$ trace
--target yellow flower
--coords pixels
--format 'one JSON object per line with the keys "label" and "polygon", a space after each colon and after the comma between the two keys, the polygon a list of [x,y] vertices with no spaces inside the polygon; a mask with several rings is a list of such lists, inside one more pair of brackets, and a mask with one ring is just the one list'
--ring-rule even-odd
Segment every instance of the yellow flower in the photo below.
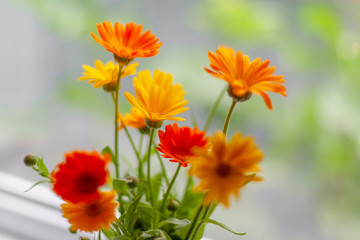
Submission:
{"label": "yellow flower", "polygon": [[82,202],[74,204],[69,202],[61,205],[61,208],[63,212],[63,217],[67,218],[70,224],[72,225],[70,229],[73,231],[79,230],[82,231],[91,232],[100,230],[103,228],[107,229],[110,228],[112,222],[116,221],[116,217],[115,215],[118,204],[115,200],[116,194],[114,190],[109,192],[101,192],[99,198],[94,200],[90,203],[86,203]]}
{"label": "yellow flower", "polygon": [[[99,60],[95,60],[95,68],[91,67],[87,65],[83,65],[85,72],[83,72],[83,76],[78,79],[79,81],[88,80],[89,80],[88,83],[94,83],[93,87],[98,88],[106,84],[116,84],[119,71],[119,66],[117,63],[115,66],[114,62],[110,61],[105,65]],[[129,75],[133,75],[136,74],[136,69],[139,64],[140,63],[133,63],[122,70],[121,78],[123,78]]]}
{"label": "yellow flower", "polygon": [[120,124],[119,130],[121,130],[125,124],[126,127],[131,127],[136,128],[140,130],[144,129],[144,131],[147,127],[145,122],[145,118],[137,113],[134,108],[131,108],[130,113],[126,113],[123,117],[120,113],[118,120],[120,122],[119,126]]}
{"label": "yellow flower", "polygon": [[131,94],[125,91],[125,96],[131,105],[134,107],[134,111],[141,116],[142,116],[149,122],[161,122],[164,120],[169,120],[182,121],[186,119],[177,117],[174,116],[186,111],[189,107],[183,107],[189,102],[184,99],[185,92],[180,84],[172,84],[173,80],[172,75],[156,69],[152,78],[151,74],[149,70],[147,70],[138,72],[138,76],[133,79],[133,83],[135,88],[135,94],[136,98]]}
{"label": "yellow flower", "polygon": [[231,140],[227,144],[225,134],[218,132],[213,137],[209,137],[209,140],[212,145],[209,153],[201,149],[194,149],[194,152],[200,157],[192,157],[188,160],[191,166],[190,172],[189,173],[201,179],[200,184],[193,190],[206,193],[203,201],[203,205],[209,206],[212,201],[220,202],[228,208],[230,195],[239,196],[239,189],[251,181],[258,181],[262,179],[254,175],[259,171],[258,163],[262,160],[263,156],[262,152],[255,146],[253,138],[249,137],[244,138],[240,133],[236,133]]}

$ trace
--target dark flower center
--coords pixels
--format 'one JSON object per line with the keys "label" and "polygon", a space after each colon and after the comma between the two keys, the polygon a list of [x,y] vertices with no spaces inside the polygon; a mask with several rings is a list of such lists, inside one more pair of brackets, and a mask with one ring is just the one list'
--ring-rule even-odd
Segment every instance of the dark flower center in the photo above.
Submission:
{"label": "dark flower center", "polygon": [[85,174],[81,176],[80,176],[78,180],[78,188],[80,192],[89,193],[90,193],[96,190],[98,186],[97,180],[93,175]]}
{"label": "dark flower center", "polygon": [[94,217],[99,215],[102,211],[102,207],[100,203],[98,202],[100,201],[95,200],[95,201],[91,203],[85,207],[85,211],[88,216]]}
{"label": "dark flower center", "polygon": [[231,167],[225,164],[220,164],[217,168],[217,172],[220,177],[228,177],[226,176],[230,175],[231,171]]}

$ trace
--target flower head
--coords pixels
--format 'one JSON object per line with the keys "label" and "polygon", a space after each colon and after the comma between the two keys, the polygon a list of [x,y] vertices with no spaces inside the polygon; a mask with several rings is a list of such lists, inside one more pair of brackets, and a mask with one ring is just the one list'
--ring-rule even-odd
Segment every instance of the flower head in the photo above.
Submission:
{"label": "flower head", "polygon": [[174,116],[176,115],[185,112],[188,108],[183,107],[189,102],[184,99],[185,92],[180,84],[172,84],[173,80],[172,76],[159,70],[155,70],[153,77],[148,69],[144,71],[140,71],[137,76],[132,80],[135,88],[135,94],[136,98],[131,94],[125,91],[125,96],[129,102],[134,107],[134,111],[141,116],[143,116],[147,121],[154,122],[160,122],[164,120],[170,120],[181,121],[186,119]]}
{"label": "flower head", "polygon": [[[81,81],[85,80],[89,80],[88,83],[94,83],[93,87],[98,88],[107,84],[111,85],[115,85],[116,84],[119,72],[119,66],[117,63],[116,65],[111,61],[107,62],[105,66],[100,60],[96,60],[95,62],[95,66],[94,68],[90,66],[86,65],[83,65],[84,70],[83,75],[85,75],[81,77],[77,80]],[[125,76],[136,74],[136,69],[139,64],[140,63],[134,63],[130,65],[129,65],[122,70],[121,77],[122,78],[127,77]]]}
{"label": "flower head", "polygon": [[221,45],[217,50],[215,54],[209,51],[208,55],[210,62],[210,68],[204,68],[207,72],[215,77],[228,81],[229,85],[228,93],[237,101],[244,101],[250,98],[252,93],[262,96],[268,108],[272,110],[272,104],[270,98],[265,91],[270,91],[278,93],[286,97],[286,88],[280,84],[285,82],[282,76],[271,75],[275,72],[275,67],[268,67],[271,61],[267,60],[261,62],[260,57],[250,62],[248,55],[243,55],[241,51],[236,52],[232,49]]}
{"label": "flower head", "polygon": [[157,149],[164,154],[161,155],[165,158],[170,158],[170,162],[179,162],[183,167],[187,167],[188,164],[187,159],[190,157],[195,155],[192,151],[193,147],[201,148],[206,151],[209,147],[207,139],[205,136],[205,131],[199,131],[197,127],[193,129],[186,126],[179,128],[176,122],[172,125],[167,125],[165,128],[165,132],[160,130],[159,135],[160,143]]}
{"label": "flower head", "polygon": [[141,132],[142,130],[146,131],[147,127],[145,122],[145,118],[137,113],[134,108],[131,108],[130,113],[126,113],[123,117],[120,113],[118,119],[120,123],[119,131],[120,130],[125,126],[128,127],[131,127],[139,129]]}
{"label": "flower head", "polygon": [[99,192],[98,188],[106,183],[108,172],[105,165],[110,162],[110,158],[108,155],[102,156],[95,151],[89,153],[89,152],[74,151],[65,155],[66,161],[58,165],[57,169],[52,174],[52,178],[54,179],[53,188],[54,192],[59,195],[62,199],[73,203],[84,202],[90,202],[99,197]]}
{"label": "flower head", "polygon": [[88,203],[83,202],[74,204],[69,202],[61,205],[61,208],[63,212],[63,217],[67,218],[70,224],[72,225],[70,229],[73,231],[79,230],[82,231],[91,232],[101,230],[102,228],[106,229],[110,228],[112,222],[116,221],[116,209],[118,204],[115,200],[116,194],[114,190],[109,192],[100,192],[99,197],[95,199]]}
{"label": "flower head", "polygon": [[223,133],[219,132],[209,139],[212,145],[210,151],[206,152],[201,149],[194,149],[195,153],[200,157],[192,157],[188,160],[191,165],[190,173],[201,179],[200,184],[194,189],[197,191],[206,192],[203,202],[204,205],[208,205],[213,201],[219,202],[223,204],[227,207],[229,206],[229,198],[232,194],[238,197],[239,193],[239,189],[251,181],[261,179],[253,174],[259,171],[258,163],[263,159],[263,153],[255,146],[253,139],[249,137],[243,138],[240,133],[235,134],[228,144]]}
{"label": "flower head", "polygon": [[138,57],[151,57],[157,54],[162,44],[158,42],[159,38],[158,40],[148,29],[146,32],[142,33],[143,28],[142,25],[137,25],[133,23],[127,23],[126,26],[115,21],[114,28],[110,22],[105,22],[96,25],[100,36],[100,38],[93,33],[91,34],[95,41],[104,47],[109,51],[113,53],[116,59],[121,61],[121,59],[125,61],[127,60],[131,60]]}

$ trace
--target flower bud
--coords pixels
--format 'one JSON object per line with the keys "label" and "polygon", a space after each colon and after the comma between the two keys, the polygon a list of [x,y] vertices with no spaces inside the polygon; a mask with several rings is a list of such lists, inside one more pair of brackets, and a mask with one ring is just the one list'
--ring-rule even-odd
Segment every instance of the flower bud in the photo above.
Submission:
{"label": "flower bud", "polygon": [[150,119],[145,119],[145,122],[147,126],[151,129],[156,129],[161,127],[163,123],[163,121],[162,120],[158,121],[148,120]]}
{"label": "flower bud", "polygon": [[167,205],[167,209],[172,212],[174,212],[178,210],[179,206],[178,200],[177,202],[175,199],[171,198]]}
{"label": "flower bud", "polygon": [[115,54],[113,54],[115,61],[121,66],[126,66],[133,61],[133,58],[127,58],[121,57]]}
{"label": "flower bud", "polygon": [[252,95],[253,94],[249,91],[248,91],[244,94],[242,96],[238,96],[233,93],[231,85],[230,84],[227,90],[228,95],[232,98],[233,98],[234,101],[239,102],[244,102],[250,99]]}
{"label": "flower bud", "polygon": [[139,180],[135,177],[133,176],[128,177],[126,178],[127,184],[129,188],[136,188],[138,184]]}
{"label": "flower bud", "polygon": [[29,154],[25,156],[24,159],[24,164],[28,167],[32,167],[36,165],[37,161],[37,157],[31,154]]}
{"label": "flower bud", "polygon": [[104,91],[111,93],[116,91],[116,82],[112,82],[108,83],[104,85],[103,86]]}

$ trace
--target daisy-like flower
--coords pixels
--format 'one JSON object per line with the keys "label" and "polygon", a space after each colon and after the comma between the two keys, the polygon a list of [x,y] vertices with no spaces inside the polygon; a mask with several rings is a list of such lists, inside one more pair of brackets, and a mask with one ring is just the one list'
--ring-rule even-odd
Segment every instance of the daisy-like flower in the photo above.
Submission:
{"label": "daisy-like flower", "polygon": [[116,219],[116,209],[118,204],[115,200],[116,194],[114,190],[109,192],[100,192],[99,197],[95,199],[88,203],[81,202],[75,204],[70,202],[60,205],[63,212],[63,217],[67,218],[71,226],[71,231],[77,231],[77,230],[89,232],[98,231],[102,229],[109,229],[111,225]]}
{"label": "daisy-like flower", "polygon": [[264,100],[268,108],[272,110],[272,105],[270,97],[267,95],[266,91],[276,92],[286,97],[286,88],[280,84],[285,82],[282,76],[272,75],[275,71],[275,67],[268,67],[271,61],[267,60],[261,62],[260,58],[250,61],[248,55],[243,55],[241,51],[236,52],[232,49],[221,45],[217,50],[215,54],[209,51],[208,55],[210,62],[210,68],[204,68],[207,72],[217,78],[223,79],[229,83],[228,94],[236,101],[245,101],[249,99],[253,93],[261,96]]}
{"label": "daisy-like flower", "polygon": [[155,70],[153,77],[148,69],[144,71],[140,71],[137,76],[132,80],[135,88],[135,94],[136,98],[131,94],[125,91],[125,96],[129,102],[134,108],[135,112],[146,119],[148,125],[156,127],[160,127],[163,120],[169,120],[182,121],[186,119],[177,117],[174,116],[186,111],[189,107],[183,107],[189,102],[184,99],[185,92],[180,84],[173,84],[173,78],[171,74],[165,73],[159,70]]}
{"label": "daisy-like flower", "polygon": [[128,127],[138,128],[141,132],[148,132],[149,129],[148,128],[145,122],[145,118],[137,113],[134,108],[131,108],[130,113],[126,113],[123,117],[120,113],[118,119],[120,123],[119,131],[120,130],[125,126]]}
{"label": "daisy-like flower", "polygon": [[230,195],[239,196],[239,189],[251,181],[257,181],[262,179],[254,175],[256,172],[261,171],[257,164],[263,159],[263,153],[255,146],[253,138],[249,137],[243,138],[240,133],[236,133],[230,141],[231,142],[226,142],[226,136],[222,133],[218,132],[212,137],[208,137],[211,144],[210,152],[207,152],[202,149],[194,149],[194,153],[200,156],[187,159],[191,165],[190,173],[201,179],[199,185],[193,190],[206,193],[203,201],[203,205],[208,206],[213,201],[221,203],[228,208]]}
{"label": "daisy-like flower", "polygon": [[[96,60],[94,68],[90,66],[86,65],[81,66],[84,68],[83,76],[78,79],[79,81],[88,80],[88,83],[94,83],[93,87],[98,88],[104,85],[104,89],[111,89],[115,90],[116,85],[119,72],[119,65],[117,64],[115,65],[113,61],[108,61],[106,65],[101,62],[100,60]],[[127,76],[136,74],[136,69],[139,63],[134,63],[129,65],[123,69],[121,75],[121,79]]]}
{"label": "daisy-like flower", "polygon": [[209,146],[208,140],[205,136],[205,131],[199,131],[197,127],[193,129],[186,126],[179,128],[176,122],[172,125],[168,124],[165,128],[165,132],[160,130],[159,133],[159,137],[160,143],[157,149],[161,152],[164,158],[170,158],[171,162],[180,162],[182,167],[187,167],[188,165],[187,159],[196,155],[192,152],[192,148],[195,147],[200,148],[205,151],[208,150]]}
{"label": "daisy-like flower", "polygon": [[91,34],[95,41],[101,45],[107,50],[113,53],[116,61],[120,64],[127,65],[133,59],[139,57],[152,57],[158,53],[162,43],[159,43],[157,37],[148,30],[142,34],[143,26],[141,25],[137,25],[134,23],[127,23],[126,26],[115,21],[114,28],[110,22],[104,22],[96,25],[100,36],[100,38],[93,33]]}
{"label": "daisy-like flower", "polygon": [[66,160],[58,165],[56,170],[52,173],[53,183],[53,189],[55,193],[59,195],[62,199],[73,203],[84,202],[88,203],[99,197],[99,192],[98,188],[106,183],[108,175],[108,172],[106,166],[111,160],[109,155],[102,156],[95,151],[91,152],[74,151],[65,155]]}

